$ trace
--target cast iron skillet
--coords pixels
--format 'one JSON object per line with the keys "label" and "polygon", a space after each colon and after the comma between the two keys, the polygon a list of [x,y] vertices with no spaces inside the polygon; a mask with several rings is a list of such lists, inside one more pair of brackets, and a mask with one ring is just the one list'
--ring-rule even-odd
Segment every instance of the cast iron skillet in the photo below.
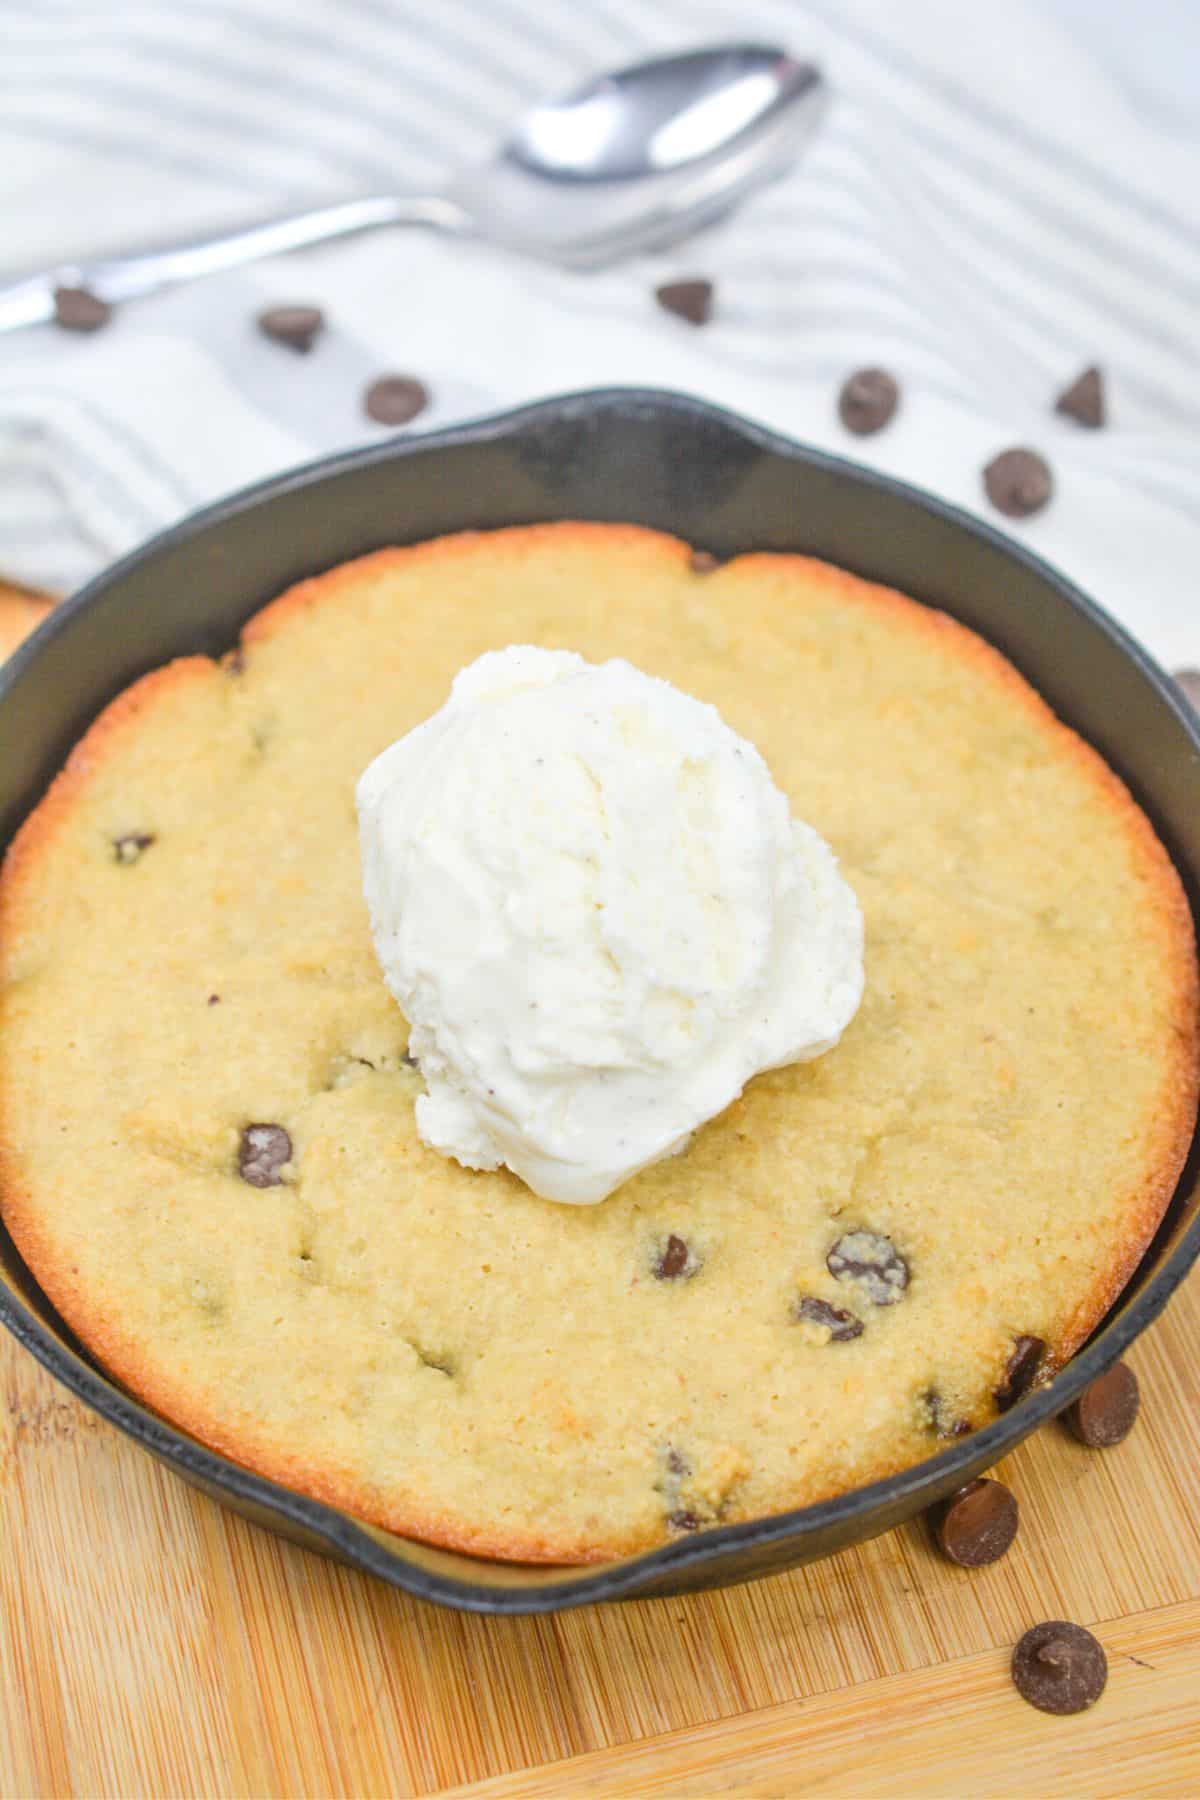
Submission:
{"label": "cast iron skillet", "polygon": [[[664,392],[617,389],[570,395],[462,427],[352,453],[269,481],[206,510],[129,556],[56,611],[0,675],[0,845],[6,842],[98,709],[137,675],[175,655],[229,649],[244,619],[291,582],[372,549],[458,529],[567,518],[631,521],[668,530],[722,556],[753,548],[809,551],[943,608],[993,640],[1120,772],[1157,826],[1194,896],[1200,883],[1200,735],[1172,686],[1119,628],[1050,568],[1002,536],[917,491],[790,442],[709,405]],[[1057,1378],[989,1426],[914,1468],[836,1499],[757,1522],[715,1528],[634,1558],[590,1569],[549,1570],[491,1563],[400,1539],[246,1472],[178,1431],[109,1381],[59,1320],[0,1230],[0,1319],[46,1368],[86,1403],[205,1492],[265,1526],[436,1602],[483,1612],[544,1612],[595,1601],[700,1588],[760,1577],[885,1531],[980,1473],[1061,1409],[1153,1321],[1200,1252],[1195,1148],[1177,1196],[1142,1266],[1100,1332]]]}

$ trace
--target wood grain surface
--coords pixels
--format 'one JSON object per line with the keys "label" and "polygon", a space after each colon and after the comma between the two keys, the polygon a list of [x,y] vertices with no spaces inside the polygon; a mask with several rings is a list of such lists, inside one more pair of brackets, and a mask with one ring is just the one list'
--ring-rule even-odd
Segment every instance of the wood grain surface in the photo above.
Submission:
{"label": "wood grain surface", "polygon": [[[1194,1795],[1200,1792],[1200,1280],[1193,1278],[1130,1357],[1143,1386],[1143,1418],[1119,1449],[1089,1453],[1055,1425],[1021,1447],[998,1471],[1020,1497],[1023,1529],[1007,1559],[987,1570],[964,1572],[939,1558],[921,1521],[815,1566],[740,1589],[528,1620],[493,1620],[438,1611],[264,1534],[195,1493],[82,1408],[0,1332],[0,1792],[3,1796],[384,1795],[570,1796],[575,1795]],[[1091,1713],[1058,1720],[1031,1711],[1010,1686],[1007,1653],[1026,1626],[1049,1616],[1090,1624],[1110,1653],[1110,1686]]]}

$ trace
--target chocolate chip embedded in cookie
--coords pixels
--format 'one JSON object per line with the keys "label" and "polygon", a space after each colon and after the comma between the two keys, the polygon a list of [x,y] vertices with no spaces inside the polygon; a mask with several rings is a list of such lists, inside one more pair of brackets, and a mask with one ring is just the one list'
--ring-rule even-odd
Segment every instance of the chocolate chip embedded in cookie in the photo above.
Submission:
{"label": "chocolate chip embedded in cookie", "polygon": [[293,1149],[290,1136],[282,1126],[272,1123],[255,1123],[246,1126],[242,1132],[238,1156],[238,1171],[243,1180],[256,1187],[263,1188],[281,1184],[282,1179],[281,1169],[292,1159]]}
{"label": "chocolate chip embedded in cookie", "polygon": [[120,864],[131,864],[139,860],[145,850],[156,842],[155,834],[147,833],[129,833],[112,840],[115,859]]}
{"label": "chocolate chip embedded in cookie", "polygon": [[686,1240],[673,1233],[668,1236],[656,1255],[653,1267],[655,1278],[663,1281],[690,1280],[700,1271],[703,1259],[697,1254]]}
{"label": "chocolate chip embedded in cookie", "polygon": [[993,1393],[999,1411],[1007,1411],[1032,1388],[1037,1379],[1047,1346],[1042,1338],[1030,1335],[1021,1335],[1016,1338],[1007,1363],[1003,1380]]}
{"label": "chocolate chip embedded in cookie", "polygon": [[826,1265],[837,1280],[855,1282],[875,1306],[887,1306],[895,1303],[907,1288],[909,1281],[909,1266],[888,1236],[865,1228],[857,1228],[839,1238],[827,1254]]}
{"label": "chocolate chip embedded in cookie", "polygon": [[1103,1693],[1107,1679],[1107,1655],[1098,1641],[1087,1629],[1066,1621],[1047,1621],[1028,1630],[1014,1648],[1011,1667],[1012,1680],[1021,1696],[1037,1709],[1056,1715],[1074,1714],[1090,1707]]}
{"label": "chocolate chip embedded in cookie", "polygon": [[864,1328],[862,1321],[850,1310],[837,1307],[819,1297],[804,1296],[792,1307],[792,1315],[798,1321],[811,1324],[825,1329],[831,1342],[841,1342],[850,1341],[862,1335]]}

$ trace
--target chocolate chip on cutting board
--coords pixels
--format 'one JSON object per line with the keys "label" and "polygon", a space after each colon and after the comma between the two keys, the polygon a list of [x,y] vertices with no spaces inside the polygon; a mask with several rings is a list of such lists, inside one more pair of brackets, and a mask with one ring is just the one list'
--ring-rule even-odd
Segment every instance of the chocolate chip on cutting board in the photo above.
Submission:
{"label": "chocolate chip on cutting board", "polygon": [[1102,428],[1106,421],[1105,393],[1101,370],[1095,365],[1083,371],[1074,381],[1057,396],[1054,409],[1057,413],[1071,418],[1080,425],[1090,429]]}
{"label": "chocolate chip on cutting board", "polygon": [[88,333],[96,331],[106,325],[112,317],[112,307],[85,288],[64,286],[54,290],[54,318],[59,327],[71,331]]}
{"label": "chocolate chip on cutting board", "polygon": [[430,401],[429,391],[422,382],[411,376],[387,373],[373,381],[365,391],[363,404],[368,416],[377,422],[386,425],[402,425],[408,423],[426,409]]}
{"label": "chocolate chip on cutting board", "polygon": [[693,278],[664,283],[655,288],[655,297],[661,308],[682,318],[695,327],[706,324],[712,316],[715,289],[710,280]]}
{"label": "chocolate chip on cutting board", "polygon": [[878,1306],[889,1306],[899,1299],[909,1284],[909,1267],[890,1238],[883,1234],[860,1227],[840,1237],[827,1254],[826,1265],[837,1280],[855,1282],[871,1302]]}
{"label": "chocolate chip on cutting board", "polygon": [[1045,1341],[1031,1334],[1016,1337],[1007,1363],[1003,1380],[993,1393],[999,1411],[1007,1411],[1032,1388],[1036,1380],[1046,1348]]}
{"label": "chocolate chip on cutting board", "polygon": [[819,1297],[805,1296],[796,1302],[792,1309],[793,1317],[798,1321],[813,1324],[828,1330],[830,1342],[841,1342],[850,1341],[862,1335],[864,1328],[862,1321],[851,1311],[837,1307]]}
{"label": "chocolate chip on cutting board", "polygon": [[1075,1714],[1089,1708],[1103,1693],[1107,1679],[1107,1657],[1098,1640],[1087,1629],[1066,1621],[1046,1621],[1029,1629],[1014,1648],[1011,1666],[1012,1679],[1020,1695],[1038,1710],[1057,1715]]}
{"label": "chocolate chip on cutting board", "polygon": [[281,1126],[274,1123],[253,1123],[246,1126],[241,1135],[238,1157],[238,1172],[247,1183],[261,1189],[280,1184],[282,1179],[280,1171],[292,1158],[293,1148],[289,1133]]}
{"label": "chocolate chip on cutting board", "polygon": [[1053,478],[1048,464],[1038,453],[1026,448],[1012,448],[1001,453],[987,464],[983,472],[983,482],[988,499],[1002,514],[1019,519],[1030,516],[1045,506],[1053,493]]}
{"label": "chocolate chip on cutting board", "polygon": [[1132,1369],[1119,1362],[1089,1385],[1064,1415],[1069,1428],[1079,1441],[1091,1448],[1109,1448],[1122,1442],[1132,1429],[1138,1413],[1140,1400],[1138,1381]]}
{"label": "chocolate chip on cutting board", "polygon": [[307,353],[324,327],[325,319],[321,309],[311,305],[288,304],[268,307],[257,315],[257,326],[266,337],[301,354]]}
{"label": "chocolate chip on cutting board", "polygon": [[838,404],[839,415],[844,426],[856,435],[870,435],[884,428],[894,416],[899,405],[900,391],[895,378],[881,368],[869,367],[854,372],[846,380],[840,392]]}
{"label": "chocolate chip on cutting board", "polygon": [[1016,1536],[1019,1523],[1019,1509],[1015,1496],[1002,1483],[990,1478],[981,1478],[971,1482],[949,1498],[937,1514],[935,1532],[938,1544],[949,1559],[966,1568],[981,1567],[996,1561],[1006,1553]]}

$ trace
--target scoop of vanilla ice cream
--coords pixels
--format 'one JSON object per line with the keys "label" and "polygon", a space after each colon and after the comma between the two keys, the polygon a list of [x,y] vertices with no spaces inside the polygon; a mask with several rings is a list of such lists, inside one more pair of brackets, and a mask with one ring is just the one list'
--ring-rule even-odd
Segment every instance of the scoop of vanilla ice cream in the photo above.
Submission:
{"label": "scoop of vanilla ice cream", "polygon": [[484,655],[458,675],[443,709],[380,754],[357,786],[365,897],[384,979],[411,1024],[410,1048],[428,1086],[415,1111],[423,1141],[471,1168],[509,1167],[539,1195],[562,1202],[596,1203],[640,1169],[686,1146],[690,1132],[728,1106],[755,1072],[815,1057],[834,1045],[858,1008],[863,986],[863,927],[858,903],[824,840],[791,813],[760,755],[709,706],[618,659],[594,666],[575,654],[517,646]]}

